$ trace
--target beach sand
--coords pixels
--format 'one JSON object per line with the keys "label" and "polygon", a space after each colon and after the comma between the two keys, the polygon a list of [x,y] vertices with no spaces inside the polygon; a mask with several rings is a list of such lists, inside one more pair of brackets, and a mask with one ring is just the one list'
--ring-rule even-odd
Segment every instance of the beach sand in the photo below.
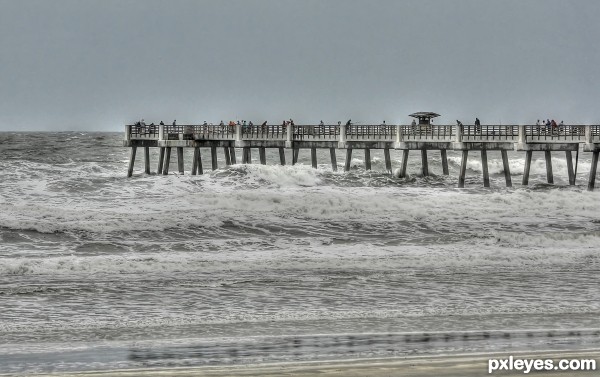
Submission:
{"label": "beach sand", "polygon": [[[387,376],[412,377],[437,376],[462,377],[488,376],[492,375],[507,376],[528,375],[521,371],[496,371],[491,374],[488,373],[488,359],[509,358],[506,354],[485,355],[461,355],[457,356],[378,359],[304,363],[291,363],[252,365],[220,366],[188,368],[153,369],[132,369],[126,370],[47,374],[43,376],[88,377],[103,377],[114,376],[125,377],[142,376],[147,377],[182,376],[209,376],[213,377],[234,376],[242,376],[255,377],[263,376],[328,377],[383,377]],[[556,363],[562,359],[593,359],[598,363],[600,359],[600,350],[586,351],[531,353],[512,353],[514,359],[552,359]],[[528,374],[538,377],[555,376],[597,376],[600,371],[532,371]]]}

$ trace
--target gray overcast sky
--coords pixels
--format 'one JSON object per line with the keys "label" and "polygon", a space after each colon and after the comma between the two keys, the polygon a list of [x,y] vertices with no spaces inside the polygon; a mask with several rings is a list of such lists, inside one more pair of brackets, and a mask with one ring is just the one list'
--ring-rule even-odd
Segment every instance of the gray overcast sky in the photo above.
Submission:
{"label": "gray overcast sky", "polygon": [[545,116],[570,123],[600,123],[600,0],[417,1],[285,0],[154,1],[150,0],[54,1],[0,0],[0,130],[122,130],[122,125],[143,117],[148,122],[200,123],[242,119],[278,123],[285,118],[293,118],[297,124],[323,121],[332,123],[350,118],[357,122],[410,123],[409,112],[434,111],[443,115],[439,123],[450,123],[457,119],[470,124],[476,115],[485,123],[528,123]]}

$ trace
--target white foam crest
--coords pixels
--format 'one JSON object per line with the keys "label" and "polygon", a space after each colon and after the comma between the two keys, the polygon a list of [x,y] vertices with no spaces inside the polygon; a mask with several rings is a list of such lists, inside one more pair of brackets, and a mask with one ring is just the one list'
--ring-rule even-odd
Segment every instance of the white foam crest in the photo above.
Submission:
{"label": "white foam crest", "polygon": [[[307,187],[296,187],[295,179],[291,177],[291,187],[249,190],[222,188],[221,192],[196,190],[192,186],[182,183],[171,188],[168,180],[159,180],[166,190],[153,196],[135,199],[135,193],[125,191],[108,202],[97,203],[80,199],[59,201],[7,203],[0,203],[0,226],[16,229],[32,229],[42,232],[78,230],[100,232],[204,227],[219,226],[225,221],[247,221],[293,227],[298,227],[298,220],[335,222],[362,221],[366,218],[370,224],[394,221],[434,223],[479,224],[483,227],[487,223],[512,225],[543,224],[550,226],[557,220],[585,227],[597,221],[600,210],[600,192],[592,192],[568,190],[532,191],[521,189],[510,191],[473,193],[468,191],[413,188],[411,189],[355,187],[342,190],[325,186]],[[313,173],[307,173],[299,167],[296,180],[309,180]],[[270,169],[264,168],[265,176],[269,176]]]}

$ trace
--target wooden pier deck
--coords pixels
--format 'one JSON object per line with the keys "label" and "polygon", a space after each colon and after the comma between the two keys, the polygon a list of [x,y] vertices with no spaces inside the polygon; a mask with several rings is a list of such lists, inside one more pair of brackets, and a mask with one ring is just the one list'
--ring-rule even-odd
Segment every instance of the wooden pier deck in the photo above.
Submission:
{"label": "wooden pier deck", "polygon": [[400,176],[406,175],[408,157],[411,150],[420,151],[422,164],[421,173],[429,176],[428,151],[440,151],[442,160],[443,174],[448,175],[447,150],[462,151],[462,156],[458,187],[464,187],[469,151],[479,151],[482,162],[484,187],[490,186],[486,151],[501,151],[507,188],[512,186],[507,151],[521,151],[525,153],[525,164],[522,184],[527,186],[533,152],[545,152],[548,183],[553,183],[551,152],[564,152],[566,157],[570,184],[574,186],[576,174],[573,168],[572,152],[579,153],[581,143],[584,151],[592,153],[592,161],[587,190],[594,190],[600,146],[600,125],[561,125],[556,127],[532,125],[402,125],[381,125],[234,125],[126,125],[124,146],[131,148],[128,176],[133,174],[136,152],[138,147],[144,147],[145,172],[150,174],[150,148],[158,148],[159,157],[157,172],[168,175],[172,148],[177,148],[178,171],[184,173],[183,148],[194,148],[191,174],[203,174],[201,148],[210,148],[212,170],[217,169],[217,150],[222,147],[227,165],[238,163],[235,148],[242,148],[241,163],[251,163],[251,149],[258,148],[261,163],[266,164],[266,147],[279,149],[280,164],[286,165],[284,149],[293,149],[292,165],[297,162],[300,149],[310,149],[312,166],[317,167],[316,148],[329,148],[332,169],[337,171],[336,149],[346,149],[345,171],[349,170],[353,150],[364,150],[366,170],[371,168],[370,149],[384,149],[386,171],[392,172],[390,149],[403,150],[403,157],[400,169]]}

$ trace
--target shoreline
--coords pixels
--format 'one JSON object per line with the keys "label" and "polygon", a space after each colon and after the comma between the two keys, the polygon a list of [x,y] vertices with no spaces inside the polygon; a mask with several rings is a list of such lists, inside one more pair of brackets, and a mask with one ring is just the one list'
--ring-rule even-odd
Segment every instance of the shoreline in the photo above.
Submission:
{"label": "shoreline", "polygon": [[600,368],[600,349],[590,349],[578,351],[553,351],[471,354],[436,356],[423,356],[398,358],[337,360],[318,362],[293,362],[266,364],[190,367],[164,368],[146,368],[100,371],[91,371],[27,374],[31,376],[66,377],[128,377],[139,376],[152,377],[175,376],[181,377],[194,376],[216,377],[233,376],[259,377],[263,376],[330,377],[353,377],[366,376],[381,377],[388,376],[411,377],[439,376],[460,377],[469,377],[493,375],[527,375],[523,370],[499,371],[488,374],[488,359],[505,359],[512,355],[516,359],[550,359],[556,362],[562,359],[594,359],[597,365],[595,371],[530,371],[535,377],[558,376],[578,376],[597,375]]}

